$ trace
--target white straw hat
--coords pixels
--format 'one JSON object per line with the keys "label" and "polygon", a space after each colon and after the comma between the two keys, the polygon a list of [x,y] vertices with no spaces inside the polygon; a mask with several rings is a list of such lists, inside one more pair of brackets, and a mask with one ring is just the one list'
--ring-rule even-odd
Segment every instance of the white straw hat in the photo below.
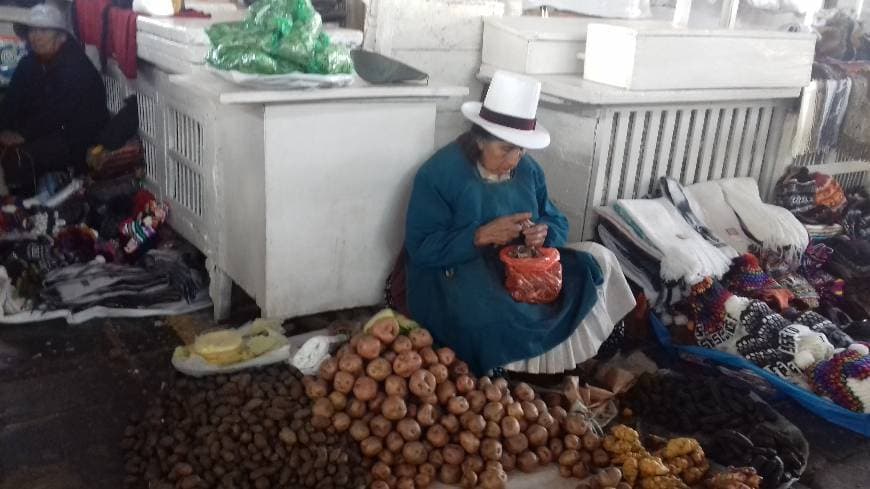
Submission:
{"label": "white straw hat", "polygon": [[18,22],[14,24],[14,29],[16,34],[21,37],[25,37],[28,29],[33,28],[55,29],[70,33],[69,27],[64,16],[56,6],[45,4],[40,4],[31,8],[27,19]]}
{"label": "white straw hat", "polygon": [[494,73],[484,102],[467,102],[462,105],[461,110],[464,116],[498,138],[526,149],[542,149],[550,144],[550,133],[537,123],[536,115],[541,89],[540,82],[532,78],[510,72],[498,70]]}

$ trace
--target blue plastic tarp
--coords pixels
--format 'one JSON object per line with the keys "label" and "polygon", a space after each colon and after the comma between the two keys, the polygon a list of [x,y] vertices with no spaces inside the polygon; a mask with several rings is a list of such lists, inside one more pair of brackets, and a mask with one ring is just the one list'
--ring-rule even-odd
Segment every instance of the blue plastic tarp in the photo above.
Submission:
{"label": "blue plastic tarp", "polygon": [[870,438],[870,414],[860,413],[851,411],[815,394],[787,381],[739,356],[707,348],[674,344],[667,328],[655,314],[650,314],[650,320],[655,334],[661,344],[666,348],[679,353],[684,353],[707,360],[715,364],[739,370],[747,370],[765,379],[780,392],[793,399],[811,412],[832,423],[861,434]]}

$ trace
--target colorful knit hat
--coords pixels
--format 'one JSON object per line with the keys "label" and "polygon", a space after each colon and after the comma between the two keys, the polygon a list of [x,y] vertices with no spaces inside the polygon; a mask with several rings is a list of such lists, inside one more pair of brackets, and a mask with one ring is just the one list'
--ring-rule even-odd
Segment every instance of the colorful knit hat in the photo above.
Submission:
{"label": "colorful knit hat", "polygon": [[727,349],[726,343],[730,343],[735,337],[741,310],[750,300],[736,296],[723,287],[719,282],[708,277],[691,288],[690,294],[686,301],[691,319],[694,323],[694,333],[696,341],[699,345],[710,348]]}
{"label": "colorful knit hat", "polygon": [[837,404],[855,412],[870,413],[870,354],[870,343],[857,343],[847,349],[837,353],[830,359],[818,363],[811,368],[808,373],[810,383],[813,389],[817,394],[828,397]]}
{"label": "colorful knit hat", "polygon": [[750,253],[746,253],[737,257],[733,260],[731,270],[723,278],[723,282],[731,293],[743,296],[761,299],[770,304],[776,309],[781,311],[787,308],[790,300],[794,297],[790,291],[784,288],[771,277],[761,268],[758,258]]}

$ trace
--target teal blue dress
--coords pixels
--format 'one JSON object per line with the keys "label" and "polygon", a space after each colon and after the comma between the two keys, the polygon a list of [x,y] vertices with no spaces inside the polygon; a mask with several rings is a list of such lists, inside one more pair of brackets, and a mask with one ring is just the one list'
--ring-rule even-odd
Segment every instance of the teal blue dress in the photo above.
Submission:
{"label": "teal blue dress", "polygon": [[[543,172],[537,162],[527,155],[521,159],[511,179],[500,183],[487,182],[480,175],[476,166],[465,157],[458,144],[453,143],[440,150],[420,168],[416,176],[406,218],[407,286],[408,305],[413,318],[429,329],[438,344],[451,347],[479,375],[514,361],[535,357],[551,349],[570,337],[597,300],[596,287],[603,282],[602,272],[592,256],[584,252],[562,248],[568,236],[568,220],[549,200]],[[504,286],[504,269],[495,247],[478,248],[474,244],[475,230],[500,216],[531,211],[535,223],[547,223],[549,230],[545,246],[559,248],[563,270],[563,288],[558,300],[551,304],[537,305],[514,302]]]}

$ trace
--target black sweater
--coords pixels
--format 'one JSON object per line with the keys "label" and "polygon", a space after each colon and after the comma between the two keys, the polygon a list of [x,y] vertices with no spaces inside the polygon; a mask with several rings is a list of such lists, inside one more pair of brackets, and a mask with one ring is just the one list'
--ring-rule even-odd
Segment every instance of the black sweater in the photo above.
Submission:
{"label": "black sweater", "polygon": [[78,162],[83,161],[87,148],[95,142],[98,135],[108,120],[103,80],[80,46],[70,39],[64,45],[53,61],[46,65],[41,63],[33,53],[29,53],[18,64],[0,108],[0,130],[18,131],[28,142],[34,142],[44,137],[60,135],[69,145],[73,158]]}

